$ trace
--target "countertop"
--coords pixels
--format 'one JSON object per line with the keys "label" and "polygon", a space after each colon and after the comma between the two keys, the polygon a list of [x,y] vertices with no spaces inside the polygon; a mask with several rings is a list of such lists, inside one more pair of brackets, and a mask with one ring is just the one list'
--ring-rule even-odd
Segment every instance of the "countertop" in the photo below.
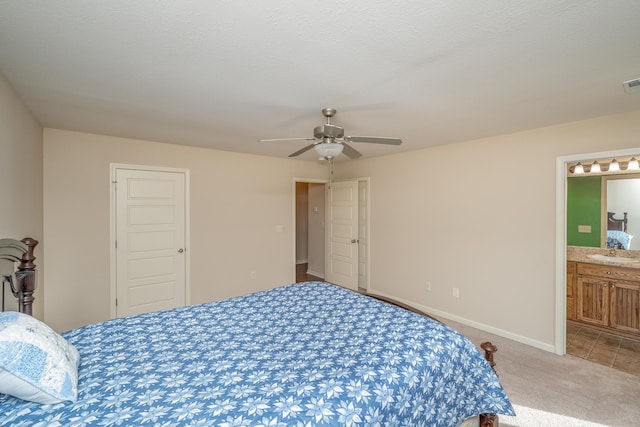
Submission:
{"label": "countertop", "polygon": [[617,257],[632,258],[637,259],[637,262],[616,262],[616,257],[610,257],[608,255],[606,260],[602,260],[589,258],[589,255],[603,255],[605,256],[609,254],[609,249],[588,247],[572,246],[567,246],[567,261],[570,261],[603,265],[607,265],[627,268],[640,269],[640,251],[628,250],[616,250],[616,255]]}

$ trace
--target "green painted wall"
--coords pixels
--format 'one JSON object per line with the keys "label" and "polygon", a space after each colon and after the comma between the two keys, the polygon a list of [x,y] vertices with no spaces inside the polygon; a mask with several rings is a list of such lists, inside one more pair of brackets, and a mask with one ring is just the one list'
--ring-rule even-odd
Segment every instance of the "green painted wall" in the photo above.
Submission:
{"label": "green painted wall", "polygon": [[[600,247],[601,233],[601,176],[592,176],[590,177],[569,177],[567,181],[567,245],[591,247]],[[591,233],[578,233],[578,225],[591,225]]]}

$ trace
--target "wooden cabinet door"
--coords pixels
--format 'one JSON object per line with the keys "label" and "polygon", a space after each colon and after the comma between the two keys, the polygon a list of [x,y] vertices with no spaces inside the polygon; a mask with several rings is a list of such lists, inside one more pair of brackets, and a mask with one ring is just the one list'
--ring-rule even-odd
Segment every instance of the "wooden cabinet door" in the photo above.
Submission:
{"label": "wooden cabinet door", "polygon": [[636,333],[640,333],[640,285],[632,282],[619,281],[611,282],[610,303],[610,318],[609,325],[619,330]]}
{"label": "wooden cabinet door", "polygon": [[576,314],[577,320],[603,326],[607,326],[609,322],[609,281],[589,276],[585,276],[579,275],[576,281],[577,293],[577,301]]}
{"label": "wooden cabinet door", "polygon": [[568,320],[576,320],[576,311],[575,302],[576,298],[575,291],[576,269],[576,262],[567,262],[566,281],[566,316]]}

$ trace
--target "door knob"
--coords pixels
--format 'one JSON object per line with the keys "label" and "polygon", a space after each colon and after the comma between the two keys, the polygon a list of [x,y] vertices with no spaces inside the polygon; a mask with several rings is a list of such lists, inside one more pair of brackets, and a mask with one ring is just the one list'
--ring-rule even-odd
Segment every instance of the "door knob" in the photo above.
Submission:
{"label": "door knob", "polygon": [[352,238],[351,243],[356,243],[359,241],[357,239],[353,239]]}
{"label": "door knob", "polygon": [[183,253],[184,251],[184,249],[180,248],[179,250],[178,248],[178,253]]}

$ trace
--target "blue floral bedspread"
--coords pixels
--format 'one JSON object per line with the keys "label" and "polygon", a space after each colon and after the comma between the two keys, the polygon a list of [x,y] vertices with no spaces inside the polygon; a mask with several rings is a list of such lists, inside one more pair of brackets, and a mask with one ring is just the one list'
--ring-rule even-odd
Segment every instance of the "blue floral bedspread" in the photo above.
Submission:
{"label": "blue floral bedspread", "polygon": [[467,417],[484,412],[514,415],[513,410],[499,381],[476,347],[459,333],[436,321],[333,285],[319,282],[306,282],[212,303],[118,319],[76,329],[63,334],[81,353],[78,402],[49,405],[30,403],[0,394],[0,425],[23,426],[271,426],[455,426]]}

